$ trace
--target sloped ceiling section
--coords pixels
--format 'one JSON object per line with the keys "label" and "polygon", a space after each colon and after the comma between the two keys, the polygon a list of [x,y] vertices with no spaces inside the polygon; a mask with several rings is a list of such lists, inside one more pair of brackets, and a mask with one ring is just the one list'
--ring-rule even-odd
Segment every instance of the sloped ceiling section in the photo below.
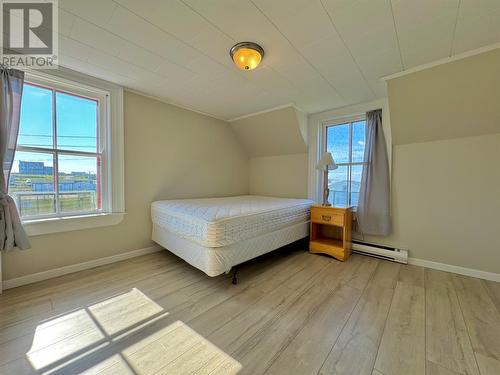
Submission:
{"label": "sloped ceiling section", "polygon": [[397,145],[500,133],[500,48],[492,51],[459,60],[393,79],[388,81],[388,95],[391,118],[392,138],[393,144]]}
{"label": "sloped ceiling section", "polygon": [[305,153],[307,152],[307,145],[306,116],[302,113],[292,106],[291,106],[229,122],[250,157],[272,156]]}

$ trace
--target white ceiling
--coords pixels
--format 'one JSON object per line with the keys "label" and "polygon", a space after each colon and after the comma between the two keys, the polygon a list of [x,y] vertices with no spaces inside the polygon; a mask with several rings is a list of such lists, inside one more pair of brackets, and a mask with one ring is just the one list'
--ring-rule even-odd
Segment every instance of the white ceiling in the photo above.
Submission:
{"label": "white ceiling", "polygon": [[[223,119],[229,119],[290,103],[307,113],[368,101],[385,96],[385,84],[379,78],[384,76],[500,41],[500,0],[208,0],[59,0],[60,65],[114,82],[149,95]],[[254,71],[239,71],[233,65],[228,54],[230,47],[240,41],[253,41],[262,45],[266,52],[262,65]]]}

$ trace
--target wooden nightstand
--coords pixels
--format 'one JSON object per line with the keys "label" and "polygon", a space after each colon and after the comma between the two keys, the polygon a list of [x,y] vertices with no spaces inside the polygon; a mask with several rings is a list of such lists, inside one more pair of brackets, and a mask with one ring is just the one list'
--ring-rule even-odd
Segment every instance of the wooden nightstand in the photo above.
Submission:
{"label": "wooden nightstand", "polygon": [[312,253],[323,253],[334,257],[339,260],[344,261],[348,259],[351,254],[352,248],[352,207],[333,207],[317,205],[312,205],[311,210],[310,239],[309,250]]}

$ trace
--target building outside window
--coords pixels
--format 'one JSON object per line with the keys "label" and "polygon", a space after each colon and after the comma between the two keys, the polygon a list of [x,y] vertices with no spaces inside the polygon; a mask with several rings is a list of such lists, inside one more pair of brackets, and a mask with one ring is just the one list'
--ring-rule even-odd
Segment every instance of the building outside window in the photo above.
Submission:
{"label": "building outside window", "polygon": [[341,206],[346,205],[353,206],[357,206],[359,197],[363,167],[366,163],[364,156],[366,137],[366,127],[365,116],[354,118],[350,120],[326,125],[326,150],[331,153],[339,169],[329,171],[327,181],[330,192],[329,200],[331,204]]}

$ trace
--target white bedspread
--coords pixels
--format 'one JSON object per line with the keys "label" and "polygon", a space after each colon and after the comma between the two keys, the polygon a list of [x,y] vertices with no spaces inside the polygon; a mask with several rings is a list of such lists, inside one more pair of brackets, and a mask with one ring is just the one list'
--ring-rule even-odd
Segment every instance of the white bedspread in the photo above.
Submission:
{"label": "white bedspread", "polygon": [[256,196],[237,196],[233,197],[159,201],[152,203],[151,215],[154,224],[171,232],[182,238],[188,239],[205,247],[221,247],[272,232],[295,224],[309,221],[310,207],[314,202],[306,199],[291,199]]}

